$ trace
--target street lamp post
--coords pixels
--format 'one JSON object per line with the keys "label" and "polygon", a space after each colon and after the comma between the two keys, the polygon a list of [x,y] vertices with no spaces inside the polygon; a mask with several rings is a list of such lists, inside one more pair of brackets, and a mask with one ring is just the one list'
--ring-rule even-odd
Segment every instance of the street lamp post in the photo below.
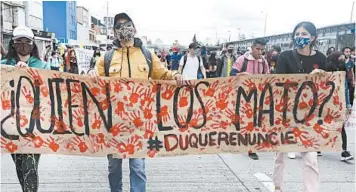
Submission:
{"label": "street lamp post", "polygon": [[266,36],[266,32],[267,20],[267,15],[268,17],[267,13],[267,11],[265,17],[264,31],[264,36]]}

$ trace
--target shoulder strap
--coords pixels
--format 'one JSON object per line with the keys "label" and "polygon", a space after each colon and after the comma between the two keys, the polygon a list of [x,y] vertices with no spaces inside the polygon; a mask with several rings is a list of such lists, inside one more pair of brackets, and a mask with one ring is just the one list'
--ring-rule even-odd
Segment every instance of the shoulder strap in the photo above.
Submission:
{"label": "shoulder strap", "polygon": [[108,78],[109,74],[109,70],[112,58],[115,50],[114,49],[110,49],[112,50],[105,52],[104,59],[104,64],[105,76],[107,76]]}
{"label": "shoulder strap", "polygon": [[185,67],[187,60],[187,55],[184,55],[184,61],[182,69],[182,74]]}
{"label": "shoulder strap", "polygon": [[244,57],[243,65],[242,66],[239,72],[242,73],[242,72],[246,72],[247,69],[248,59]]}
{"label": "shoulder strap", "polygon": [[266,65],[265,67],[266,63],[264,58],[262,58],[263,62],[262,63],[263,71],[262,69],[262,74],[265,74],[266,73],[265,70]]}
{"label": "shoulder strap", "polygon": [[149,68],[149,71],[148,78],[150,78],[152,74],[152,56],[149,50],[144,47],[141,46],[140,48],[142,53],[144,54],[147,64]]}
{"label": "shoulder strap", "polygon": [[302,69],[303,71],[303,68],[301,64],[300,59],[299,57],[296,49],[295,48],[292,52],[294,58],[297,66],[298,67],[298,71],[299,73]]}

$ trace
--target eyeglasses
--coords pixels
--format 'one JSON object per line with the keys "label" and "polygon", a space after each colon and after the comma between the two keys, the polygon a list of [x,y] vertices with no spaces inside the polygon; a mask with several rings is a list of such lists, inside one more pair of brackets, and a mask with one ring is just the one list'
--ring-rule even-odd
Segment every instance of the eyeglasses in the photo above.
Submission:
{"label": "eyeglasses", "polygon": [[128,21],[124,23],[117,23],[114,28],[116,29],[120,29],[122,26],[125,27],[132,27],[133,25],[134,24],[130,21]]}

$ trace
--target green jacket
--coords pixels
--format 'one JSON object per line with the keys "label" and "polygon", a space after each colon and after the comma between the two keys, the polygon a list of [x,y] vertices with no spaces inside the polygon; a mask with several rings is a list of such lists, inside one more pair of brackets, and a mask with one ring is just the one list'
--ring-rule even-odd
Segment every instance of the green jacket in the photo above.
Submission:
{"label": "green jacket", "polygon": [[[31,56],[28,61],[29,68],[30,67],[35,68],[46,69],[50,69],[50,65],[49,65],[45,62],[44,62],[41,60],[35,57]],[[10,65],[15,66],[16,62],[15,59],[12,59],[10,63]],[[3,59],[5,60],[1,60],[1,64],[6,64],[7,66],[7,59]]]}

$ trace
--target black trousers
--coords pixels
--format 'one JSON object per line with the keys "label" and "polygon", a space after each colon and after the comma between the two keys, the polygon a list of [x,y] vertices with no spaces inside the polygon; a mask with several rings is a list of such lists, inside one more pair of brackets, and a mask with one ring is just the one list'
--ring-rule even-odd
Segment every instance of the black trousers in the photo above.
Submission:
{"label": "black trousers", "polygon": [[15,164],[18,178],[23,191],[24,192],[37,192],[38,190],[38,182],[39,184],[38,175],[38,163],[40,158],[40,154],[11,154],[13,160]]}
{"label": "black trousers", "polygon": [[349,92],[350,102],[351,106],[353,106],[354,96],[355,87],[351,87],[349,84]]}
{"label": "black trousers", "polygon": [[345,125],[343,125],[341,133],[342,139],[342,147],[343,151],[346,151],[347,149],[347,137],[345,129]]}

